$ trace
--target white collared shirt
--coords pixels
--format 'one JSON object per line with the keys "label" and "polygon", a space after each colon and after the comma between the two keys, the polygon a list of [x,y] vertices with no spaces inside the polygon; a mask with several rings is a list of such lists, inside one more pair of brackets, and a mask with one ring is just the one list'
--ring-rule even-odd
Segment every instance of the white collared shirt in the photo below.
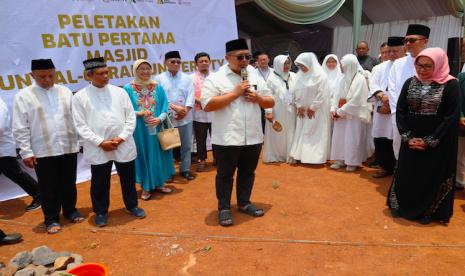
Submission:
{"label": "white collared shirt", "polygon": [[255,69],[258,75],[266,82],[267,82],[269,78],[273,73],[274,70],[268,66],[266,70],[261,69],[261,68],[258,67]]}
{"label": "white collared shirt", "polygon": [[374,102],[375,104],[375,109],[373,112],[372,137],[377,138],[384,138],[393,139],[393,134],[391,118],[391,114],[382,114],[377,111],[378,106],[382,105],[381,101],[380,101],[373,96],[378,92],[381,91],[387,94],[388,81],[389,73],[391,69],[394,62],[389,60],[374,66],[372,72],[372,76],[370,79],[370,96],[369,101]]}
{"label": "white collared shirt", "polygon": [[408,54],[407,56],[395,60],[393,64],[389,73],[388,86],[388,93],[391,112],[392,114],[396,113],[396,109],[397,103],[399,97],[403,86],[406,80],[414,76],[416,72],[414,63],[415,59]]}
{"label": "white collared shirt", "polygon": [[[263,140],[263,135],[260,106],[256,103],[247,102],[243,96],[241,96],[222,109],[212,111],[212,144],[226,146],[236,146],[262,144]],[[241,76],[233,72],[230,68],[228,64],[221,66],[218,72],[212,74],[204,80],[201,98],[202,106],[205,107],[213,97],[231,93],[236,85],[242,82]],[[260,95],[265,96],[271,96],[271,92],[264,81],[254,72],[252,67],[247,67],[249,80],[253,90],[257,90]]]}
{"label": "white collared shirt", "polygon": [[193,121],[193,109],[195,104],[194,89],[192,80],[190,76],[180,71],[177,72],[176,76],[173,77],[169,70],[155,77],[156,82],[162,86],[165,92],[168,99],[168,102],[176,105],[190,107],[192,108],[188,113],[183,119],[179,120],[174,119],[175,112],[172,110],[169,111],[170,118],[172,123],[174,127],[182,126],[187,124]]}
{"label": "white collared shirt", "polygon": [[5,102],[0,98],[0,157],[8,157],[6,156],[15,157],[16,155],[16,144],[12,133],[11,124],[11,119],[8,108]]}
{"label": "white collared shirt", "polygon": [[79,151],[78,138],[76,130],[73,123],[72,116],[71,105],[73,94],[67,87],[56,84],[47,90],[34,83],[26,88],[21,90],[16,94],[13,107],[13,133],[16,139],[17,144],[20,149],[20,154],[23,159],[34,156],[38,158],[63,155],[64,154],[75,153]]}
{"label": "white collared shirt", "polygon": [[[78,132],[83,141],[83,149],[84,158],[87,162],[93,165],[105,164],[109,161],[126,162],[133,161],[136,157],[136,146],[132,135],[134,131],[136,123],[136,119],[133,107],[127,93],[122,88],[109,84],[102,88],[95,87],[91,84],[76,93],[73,100],[73,118]],[[105,140],[109,140],[118,136],[124,140],[115,151],[104,151],[99,145]]]}

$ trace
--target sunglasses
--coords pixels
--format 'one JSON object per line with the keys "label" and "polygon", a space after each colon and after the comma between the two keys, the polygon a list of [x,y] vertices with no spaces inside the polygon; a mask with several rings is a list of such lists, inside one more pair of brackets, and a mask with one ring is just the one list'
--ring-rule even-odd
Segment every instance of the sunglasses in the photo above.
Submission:
{"label": "sunglasses", "polygon": [[181,64],[181,61],[179,60],[171,60],[170,63],[173,64]]}
{"label": "sunglasses", "polygon": [[251,55],[231,55],[234,57],[239,61],[243,61],[245,58],[245,60],[249,60],[251,59]]}
{"label": "sunglasses", "polygon": [[425,38],[418,38],[413,37],[409,38],[404,38],[403,40],[403,44],[412,43],[412,44],[420,40],[425,40]]}

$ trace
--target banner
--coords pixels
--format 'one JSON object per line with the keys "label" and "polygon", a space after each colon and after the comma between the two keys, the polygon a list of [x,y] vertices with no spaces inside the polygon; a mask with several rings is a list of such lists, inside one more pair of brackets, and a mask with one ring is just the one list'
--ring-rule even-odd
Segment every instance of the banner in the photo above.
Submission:
{"label": "banner", "polygon": [[[30,64],[32,59],[51,58],[57,70],[57,83],[67,86],[73,91],[77,91],[89,83],[85,79],[82,61],[94,57],[105,57],[110,70],[110,84],[122,86],[132,81],[132,63],[138,59],[146,59],[152,64],[154,76],[165,71],[164,54],[169,51],[178,50],[182,58],[181,71],[188,73],[195,70],[194,57],[197,52],[206,52],[210,54],[212,63],[211,68],[214,71],[224,64],[225,42],[237,38],[237,30],[234,0],[213,1],[209,0],[33,0],[2,0],[0,6],[0,36],[2,40],[0,47],[0,97],[9,105],[10,113],[14,95],[21,89],[31,84],[33,80],[30,74]],[[5,178],[0,175],[0,190]]]}

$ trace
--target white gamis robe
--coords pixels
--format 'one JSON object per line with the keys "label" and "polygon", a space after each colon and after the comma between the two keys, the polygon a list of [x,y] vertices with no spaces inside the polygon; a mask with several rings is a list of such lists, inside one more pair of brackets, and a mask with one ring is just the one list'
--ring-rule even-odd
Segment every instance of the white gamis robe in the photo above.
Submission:
{"label": "white gamis robe", "polygon": [[321,72],[316,76],[312,80],[297,84],[295,90],[295,102],[297,109],[301,107],[315,111],[315,116],[311,119],[305,114],[304,118],[297,117],[296,125],[296,129],[290,155],[293,159],[298,160],[302,163],[313,164],[324,164],[328,159],[330,147],[331,119],[330,121],[330,100],[331,96],[328,92],[330,88],[326,75],[319,65],[316,58],[312,58],[312,64],[306,65],[312,70]]}
{"label": "white gamis robe", "polygon": [[289,74],[289,91],[286,87],[284,80],[273,72],[269,76],[267,83],[269,89],[271,90],[275,103],[274,107],[271,109],[266,109],[266,112],[272,112],[274,120],[278,121],[283,127],[282,131],[278,132],[273,129],[272,123],[267,120],[265,126],[264,149],[263,161],[266,163],[277,162],[287,162],[288,163],[295,130],[296,118],[296,110],[293,103],[294,99],[294,95],[295,73],[291,72]]}
{"label": "white gamis robe", "polygon": [[[331,110],[336,111],[341,118],[334,121],[334,126],[331,147],[331,159],[343,161],[347,166],[360,166],[367,156],[367,128],[371,118],[369,105],[367,101],[369,91],[364,75],[360,73],[356,73],[348,90],[342,83],[341,88],[338,92],[331,105]],[[341,108],[337,109],[339,100],[345,98],[347,102]]]}

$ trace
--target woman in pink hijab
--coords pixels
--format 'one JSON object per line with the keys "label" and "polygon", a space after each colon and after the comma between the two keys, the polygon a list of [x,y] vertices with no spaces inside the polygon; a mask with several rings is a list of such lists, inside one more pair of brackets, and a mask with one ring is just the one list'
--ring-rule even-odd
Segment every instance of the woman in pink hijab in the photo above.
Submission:
{"label": "woman in pink hijab", "polygon": [[399,157],[392,184],[387,197],[387,203],[394,217],[401,217],[411,220],[417,220],[423,224],[427,224],[434,220],[444,223],[448,223],[453,213],[453,207],[457,152],[458,123],[460,114],[459,93],[459,88],[457,80],[449,74],[448,57],[442,48],[429,48],[422,51],[415,59],[416,75],[404,83],[397,105],[396,119],[399,132],[402,138],[402,142]]}

